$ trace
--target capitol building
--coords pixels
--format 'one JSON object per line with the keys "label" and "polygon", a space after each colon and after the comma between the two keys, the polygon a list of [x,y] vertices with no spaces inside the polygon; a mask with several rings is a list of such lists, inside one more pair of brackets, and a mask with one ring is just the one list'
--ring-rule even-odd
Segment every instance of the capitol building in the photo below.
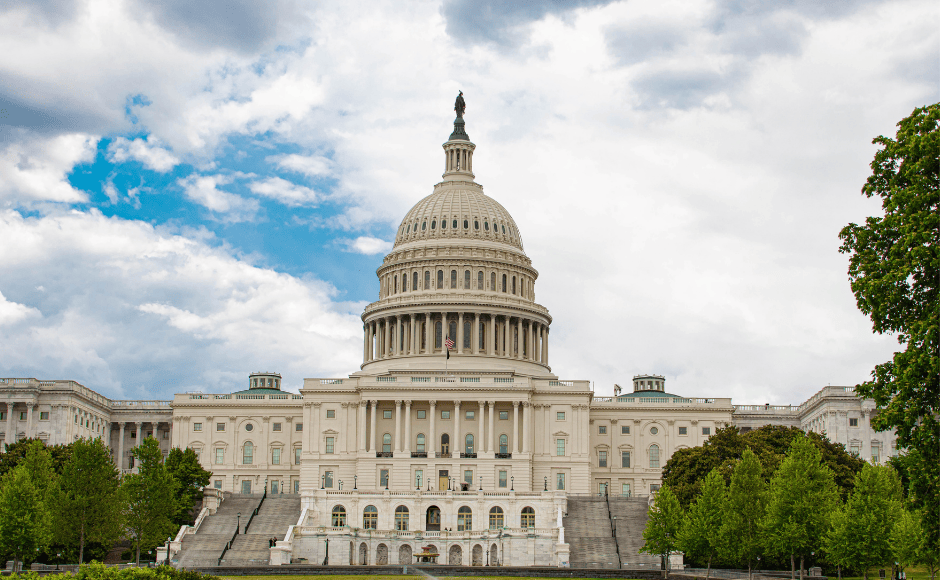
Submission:
{"label": "capitol building", "polygon": [[[170,401],[115,401],[71,380],[0,379],[0,439],[6,444],[32,436],[53,445],[95,436],[106,440],[121,470],[135,470],[131,450],[146,436],[155,436],[167,453],[171,447],[193,448],[212,475],[206,508],[194,527],[184,528],[171,546],[171,556],[186,563],[187,546],[207,533],[208,523],[245,498],[291,496],[297,512],[285,511],[275,546],[247,547],[219,563],[257,552],[251,563],[405,564],[429,545],[446,564],[568,565],[577,559],[574,541],[564,528],[569,498],[588,495],[646,498],[660,487],[662,468],[676,450],[700,445],[719,429],[732,424],[746,430],[772,423],[822,432],[868,461],[882,462],[895,451],[894,433],[873,431],[874,401],[858,398],[851,387],[825,387],[800,406],[733,405],[731,399],[669,394],[665,377],[652,374],[633,377],[632,389],[609,397],[595,397],[588,380],[569,379],[550,365],[552,315],[535,297],[539,273],[525,252],[521,228],[505,208],[475,181],[474,144],[467,135],[460,98],[453,132],[443,146],[443,177],[403,218],[392,249],[378,268],[378,298],[362,312],[362,366],[347,377],[306,378],[298,394],[284,390],[277,372],[251,373],[244,388],[225,393],[180,393]],[[211,554],[209,539],[199,551]]]}

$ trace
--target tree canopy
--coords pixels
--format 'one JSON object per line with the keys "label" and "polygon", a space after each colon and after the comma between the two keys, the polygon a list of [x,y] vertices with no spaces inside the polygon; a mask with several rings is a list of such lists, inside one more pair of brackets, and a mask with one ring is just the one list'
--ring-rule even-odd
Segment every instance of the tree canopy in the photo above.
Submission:
{"label": "tree canopy", "polygon": [[720,531],[726,556],[731,560],[747,565],[749,576],[756,559],[762,550],[764,541],[762,522],[766,511],[767,488],[766,483],[761,473],[761,464],[755,453],[748,448],[743,453],[733,470],[726,503],[726,515]]}
{"label": "tree canopy", "polygon": [[132,536],[136,554],[136,560],[139,565],[141,552],[147,552],[164,542],[167,537],[175,534],[179,527],[174,521],[179,505],[176,495],[179,488],[179,483],[166,468],[158,440],[148,436],[133,452],[138,464],[138,473],[125,475],[121,488],[126,510],[125,515],[126,525]]}
{"label": "tree canopy", "polygon": [[663,556],[664,567],[668,570],[668,558],[670,553],[677,549],[680,529],[684,519],[684,513],[677,499],[668,486],[663,486],[656,494],[653,504],[649,511],[647,523],[643,533],[644,544],[639,551],[645,553]]}
{"label": "tree canopy", "polygon": [[899,122],[895,138],[880,136],[872,141],[880,147],[871,164],[872,173],[862,188],[863,196],[881,198],[883,216],[868,217],[862,225],[850,223],[840,231],[841,252],[849,255],[849,280],[859,309],[871,318],[873,331],[895,335],[903,350],[895,353],[891,360],[875,366],[871,380],[856,387],[858,394],[875,400],[879,410],[873,422],[878,430],[896,430],[898,444],[907,450],[916,467],[909,470],[915,502],[925,509],[924,528],[935,544],[940,545],[940,370],[940,254],[937,249],[940,236],[940,102],[913,111],[909,116]]}
{"label": "tree canopy", "polygon": [[178,499],[179,503],[174,520],[179,525],[191,523],[193,518],[192,513],[194,507],[203,496],[202,488],[209,484],[212,473],[202,467],[194,450],[190,448],[183,450],[173,447],[166,458],[165,465],[168,472],[175,478],[179,485]]}
{"label": "tree canopy", "polygon": [[703,558],[707,560],[706,578],[710,577],[712,560],[724,549],[721,535],[717,533],[721,526],[726,508],[727,490],[724,479],[716,467],[710,472],[703,483],[701,492],[688,510],[679,535],[679,547],[688,556]]}

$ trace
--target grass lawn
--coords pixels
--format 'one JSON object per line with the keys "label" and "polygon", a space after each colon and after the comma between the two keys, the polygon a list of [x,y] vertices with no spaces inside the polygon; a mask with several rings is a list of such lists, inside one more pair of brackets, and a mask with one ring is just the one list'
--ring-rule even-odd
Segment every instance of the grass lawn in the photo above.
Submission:
{"label": "grass lawn", "polygon": [[[362,580],[366,578],[380,580],[426,580],[425,576],[401,575],[273,575],[271,576],[222,576],[223,580]],[[440,576],[438,580],[502,580],[506,578],[513,578],[513,580],[549,580],[545,578],[537,577],[476,576],[468,577]],[[578,579],[582,580],[610,580],[608,579]]]}

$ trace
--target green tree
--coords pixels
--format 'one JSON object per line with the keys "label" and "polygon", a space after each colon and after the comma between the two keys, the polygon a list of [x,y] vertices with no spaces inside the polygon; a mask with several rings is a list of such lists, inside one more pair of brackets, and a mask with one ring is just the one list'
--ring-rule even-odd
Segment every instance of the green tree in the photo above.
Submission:
{"label": "green tree", "polygon": [[62,445],[46,446],[44,442],[39,439],[23,439],[8,445],[6,451],[0,454],[0,477],[15,468],[22,459],[24,459],[28,451],[33,445],[38,443],[50,452],[52,459],[52,464],[55,472],[60,474],[71,453],[71,444],[67,445]]}
{"label": "green tree", "polygon": [[909,567],[919,563],[919,553],[923,538],[923,534],[920,525],[920,514],[913,514],[905,509],[901,509],[897,518],[891,530],[890,539],[894,560],[897,564],[899,572]]}
{"label": "green tree", "polygon": [[761,464],[754,452],[747,448],[733,471],[729,488],[726,514],[721,530],[726,558],[733,561],[747,564],[750,579],[753,565],[764,544],[764,538],[761,523],[765,515],[767,490],[766,483],[761,474],[762,470]]}
{"label": "green tree", "polygon": [[653,505],[650,509],[647,523],[643,533],[644,544],[639,551],[644,553],[660,555],[663,559],[663,564],[668,573],[668,558],[670,553],[677,549],[679,534],[684,518],[684,513],[677,499],[668,486],[664,486],[656,493]]}
{"label": "green tree", "polygon": [[791,442],[790,450],[771,480],[765,522],[767,545],[770,552],[782,555],[789,555],[791,564],[791,579],[795,574],[795,556],[800,557],[800,576],[802,580],[805,557],[820,548],[820,541],[830,525],[829,518],[839,501],[839,493],[831,471],[822,461],[819,449],[806,437],[798,437]]}
{"label": "green tree", "polygon": [[167,457],[165,463],[167,470],[179,484],[179,506],[174,520],[177,524],[182,525],[192,522],[193,517],[192,513],[194,507],[201,498],[203,493],[202,489],[209,484],[212,473],[202,467],[194,450],[188,447],[185,451],[178,448],[172,448]]}
{"label": "green tree", "polygon": [[710,578],[710,569],[713,558],[722,550],[720,530],[726,507],[727,491],[724,479],[717,468],[707,474],[701,488],[701,492],[689,509],[679,533],[678,547],[688,555],[694,557],[707,558],[706,578]]}
{"label": "green tree", "polygon": [[158,441],[148,436],[133,452],[138,464],[138,473],[126,475],[122,483],[122,494],[126,503],[126,524],[132,536],[136,553],[136,561],[139,565],[141,551],[147,552],[164,542],[167,537],[175,534],[179,527],[173,520],[179,505],[176,496],[179,487],[178,483],[166,468]]}
{"label": "green tree", "polygon": [[53,494],[53,508],[56,541],[68,546],[77,546],[79,564],[84,562],[85,546],[90,542],[112,546],[121,536],[123,507],[120,492],[120,475],[108,449],[100,439],[80,439],[73,443],[71,456],[64,468]]}
{"label": "green tree", "polygon": [[833,527],[834,544],[848,544],[849,561],[863,569],[865,580],[868,578],[868,569],[877,565],[886,565],[892,561],[893,555],[890,536],[894,523],[898,518],[901,511],[901,491],[900,480],[896,472],[889,467],[867,464],[857,478],[856,487],[846,503],[843,517],[834,523],[840,528]]}
{"label": "green tree", "polygon": [[842,569],[851,565],[854,546],[852,542],[851,524],[848,520],[844,506],[840,506],[831,513],[830,522],[832,526],[823,538],[823,550],[827,560],[832,564],[836,565],[838,570],[838,578],[842,579]]}
{"label": "green tree", "polygon": [[31,556],[44,549],[51,539],[52,527],[48,509],[43,500],[42,493],[31,475],[26,465],[19,465],[0,479],[0,552],[14,555],[14,565],[22,561],[27,554]]}
{"label": "green tree", "polygon": [[866,197],[881,197],[883,217],[868,217],[862,226],[851,222],[839,234],[842,243],[840,251],[849,255],[849,277],[858,308],[872,319],[873,332],[894,334],[905,350],[895,353],[891,360],[875,367],[871,380],[857,386],[858,395],[875,399],[879,412],[872,422],[878,430],[895,429],[899,446],[915,452],[916,466],[909,471],[913,486],[920,489],[920,505],[927,510],[924,520],[926,534],[940,544],[940,358],[940,243],[940,130],[940,103],[916,109],[899,123],[895,138],[880,136],[872,141],[880,147],[871,164],[872,173],[861,190]]}

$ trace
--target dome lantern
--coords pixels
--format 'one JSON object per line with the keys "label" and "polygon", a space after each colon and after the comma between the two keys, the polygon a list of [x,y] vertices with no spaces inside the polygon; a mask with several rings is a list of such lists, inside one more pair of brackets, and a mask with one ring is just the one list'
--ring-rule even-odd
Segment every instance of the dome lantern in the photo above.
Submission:
{"label": "dome lantern", "polygon": [[472,158],[475,147],[465,130],[465,123],[463,116],[465,109],[465,103],[461,90],[455,102],[455,109],[457,115],[454,121],[454,129],[448,140],[443,146],[445,153],[445,171],[442,177],[446,181],[473,181],[474,177],[472,170]]}

